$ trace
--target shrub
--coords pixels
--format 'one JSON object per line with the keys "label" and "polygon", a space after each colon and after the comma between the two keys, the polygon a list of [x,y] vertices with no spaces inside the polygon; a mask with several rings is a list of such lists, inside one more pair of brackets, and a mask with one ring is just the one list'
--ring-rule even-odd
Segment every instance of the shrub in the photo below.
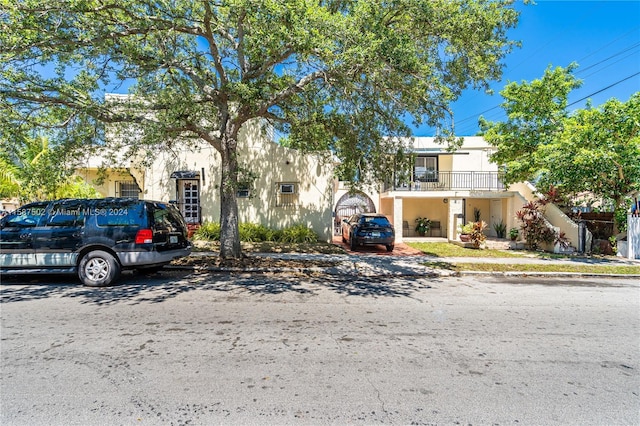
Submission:
{"label": "shrub", "polygon": [[470,239],[472,243],[476,248],[480,248],[484,244],[486,240],[486,236],[483,231],[487,228],[487,224],[483,221],[472,222],[472,229],[470,233]]}
{"label": "shrub", "polygon": [[317,235],[310,229],[306,225],[298,224],[288,228],[285,228],[282,232],[281,242],[294,243],[313,243],[318,241]]}
{"label": "shrub", "polygon": [[279,242],[283,240],[284,231],[282,230],[277,230],[269,229],[267,234],[266,237],[266,241],[273,242]]}
{"label": "shrub", "polygon": [[[299,243],[309,242],[313,243],[318,241],[318,236],[310,229],[307,226],[300,224],[281,230],[276,230],[270,229],[261,224],[247,223],[239,223],[239,232],[240,240],[244,242],[263,242],[267,241],[272,242]],[[194,233],[194,239],[212,241],[220,241],[221,227],[219,223],[213,222],[206,222]]]}
{"label": "shrub", "polygon": [[220,236],[221,228],[219,223],[215,222],[205,222],[198,228],[194,234],[194,239],[200,240],[215,241],[220,241]]}
{"label": "shrub", "polygon": [[505,238],[506,234],[506,224],[501,220],[502,221],[493,224],[493,227],[496,232],[498,238]]}
{"label": "shrub", "polygon": [[270,230],[266,227],[264,225],[251,223],[239,223],[239,233],[241,241],[250,242],[258,242],[269,241],[268,237]]}
{"label": "shrub", "polygon": [[550,244],[559,244],[565,248],[569,247],[569,242],[564,233],[557,233],[554,229],[550,227],[543,214],[544,208],[551,200],[551,198],[543,198],[528,202],[520,210],[516,212],[516,217],[521,223],[521,227],[522,235],[530,249],[535,250],[540,249],[543,243]]}

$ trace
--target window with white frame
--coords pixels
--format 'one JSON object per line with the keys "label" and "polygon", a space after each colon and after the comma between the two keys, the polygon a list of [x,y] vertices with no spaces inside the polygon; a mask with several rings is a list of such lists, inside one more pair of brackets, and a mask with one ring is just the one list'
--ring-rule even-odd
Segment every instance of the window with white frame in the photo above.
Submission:
{"label": "window with white frame", "polygon": [[298,201],[298,184],[295,182],[281,182],[277,184],[277,206],[288,206],[297,205]]}
{"label": "window with white frame", "polygon": [[420,156],[415,158],[414,169],[414,181],[425,182],[438,182],[438,170],[437,157],[433,156]]}

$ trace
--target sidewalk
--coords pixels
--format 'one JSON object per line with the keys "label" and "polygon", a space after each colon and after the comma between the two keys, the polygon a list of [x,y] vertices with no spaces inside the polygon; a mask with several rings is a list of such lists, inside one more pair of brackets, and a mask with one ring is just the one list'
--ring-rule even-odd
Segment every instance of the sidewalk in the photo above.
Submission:
{"label": "sidewalk", "polygon": [[[446,264],[464,263],[505,264],[538,264],[542,265],[557,264],[585,266],[592,265],[621,265],[640,266],[640,261],[621,258],[589,258],[573,257],[560,259],[522,258],[502,258],[460,257],[452,258],[428,256],[417,250],[404,246],[408,249],[401,248],[398,252],[387,253],[383,248],[378,251],[374,248],[343,254],[271,253],[254,254],[249,256],[287,260],[294,260],[304,264],[304,260],[326,262],[332,265],[320,267],[314,266],[292,268],[286,272],[312,273],[321,273],[331,275],[360,276],[370,277],[381,276],[432,276],[496,275],[511,276],[516,275],[541,276],[584,277],[588,276],[619,277],[634,279],[640,279],[640,274],[636,275],[597,274],[585,272],[491,272],[470,271],[460,272],[425,266],[426,262],[436,262]],[[217,272],[265,272],[278,273],[285,272],[283,268],[245,268],[211,267],[205,270]],[[196,257],[217,256],[216,252],[194,252],[191,256]],[[173,269],[195,269],[187,266],[168,266]]]}

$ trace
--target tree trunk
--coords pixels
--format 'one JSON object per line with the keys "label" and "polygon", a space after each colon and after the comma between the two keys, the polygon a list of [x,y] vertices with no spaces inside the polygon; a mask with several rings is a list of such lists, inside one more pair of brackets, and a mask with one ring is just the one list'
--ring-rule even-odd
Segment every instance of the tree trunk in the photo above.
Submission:
{"label": "tree trunk", "polygon": [[220,247],[220,258],[240,258],[242,255],[239,233],[238,209],[237,198],[238,176],[237,143],[237,132],[234,136],[228,135],[224,135],[222,140],[221,161],[221,186],[220,190],[221,200],[221,207],[220,222],[221,226]]}

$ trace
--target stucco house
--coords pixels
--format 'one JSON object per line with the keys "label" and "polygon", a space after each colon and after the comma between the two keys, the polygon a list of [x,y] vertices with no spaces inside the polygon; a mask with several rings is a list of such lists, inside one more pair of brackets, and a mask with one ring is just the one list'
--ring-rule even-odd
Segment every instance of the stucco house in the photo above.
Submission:
{"label": "stucco house", "polygon": [[[513,227],[520,227],[515,214],[527,201],[535,200],[535,188],[526,182],[507,187],[502,183],[498,165],[491,162],[489,158],[494,148],[481,137],[465,137],[461,148],[451,153],[432,137],[415,137],[411,143],[407,141],[415,157],[411,169],[389,171],[388,181],[379,189],[350,194],[345,186],[338,186],[334,211],[336,222],[356,211],[375,211],[387,215],[394,225],[397,243],[409,237],[416,237],[415,226],[417,217],[428,217],[431,221],[431,229],[426,236],[443,237],[453,241],[458,239],[458,225],[474,221],[477,216],[488,224],[487,236],[497,236],[493,225],[502,222],[508,230]],[[550,224],[560,232],[564,232],[574,247],[578,247],[578,226],[554,205],[548,205],[545,215]],[[556,252],[560,247],[549,247]]]}
{"label": "stucco house", "polygon": [[[331,241],[331,216],[334,190],[333,165],[327,153],[304,153],[278,145],[257,121],[243,127],[239,137],[239,158],[242,168],[242,183],[237,191],[240,222],[258,223],[274,229],[279,229],[300,223],[312,228],[322,240]],[[124,196],[175,202],[178,206],[188,224],[197,225],[209,221],[219,221],[220,209],[220,157],[214,148],[203,142],[189,147],[185,146],[159,152],[151,159],[120,159],[116,167],[112,164],[105,163],[105,157],[91,155],[75,173],[93,185],[104,196]]]}
{"label": "stucco house", "polygon": [[[497,236],[493,225],[502,222],[507,228],[518,227],[516,212],[528,201],[535,200],[535,188],[525,182],[507,187],[502,182],[498,166],[489,160],[493,148],[481,137],[465,137],[461,148],[453,152],[429,137],[418,137],[406,141],[415,157],[409,170],[389,170],[387,183],[361,192],[350,192],[347,185],[333,178],[334,166],[328,153],[304,153],[278,145],[257,121],[244,127],[239,138],[239,158],[243,168],[244,184],[238,188],[239,221],[257,223],[276,229],[300,223],[310,226],[323,240],[328,241],[340,231],[340,221],[356,212],[377,212],[387,215],[395,227],[397,243],[417,236],[414,230],[416,218],[425,216],[432,221],[428,237],[442,237],[455,242],[458,238],[458,225],[473,221],[478,217],[488,224],[486,235]],[[214,148],[203,143],[192,147],[159,152],[147,165],[135,159],[120,159],[117,168],[111,167],[97,189],[103,196],[128,196],[176,202],[188,224],[197,225],[207,221],[219,221],[220,203],[220,158]],[[568,237],[574,247],[578,248],[578,226],[553,205],[548,205],[545,213],[549,223]],[[94,182],[99,177],[103,159],[93,156],[76,172],[88,182]],[[547,247],[558,252],[560,247]]]}

